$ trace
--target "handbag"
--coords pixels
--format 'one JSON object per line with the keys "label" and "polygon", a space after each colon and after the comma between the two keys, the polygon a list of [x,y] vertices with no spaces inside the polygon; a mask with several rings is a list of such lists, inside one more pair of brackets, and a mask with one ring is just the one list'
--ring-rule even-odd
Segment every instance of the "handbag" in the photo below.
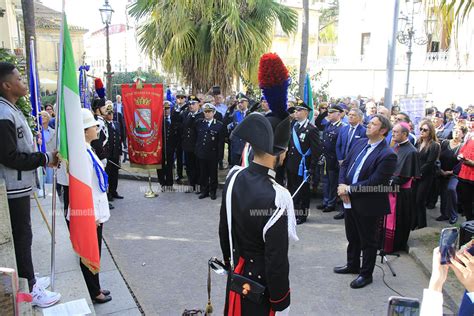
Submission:
{"label": "handbag", "polygon": [[227,189],[226,196],[226,204],[228,231],[229,236],[230,252],[230,256],[231,256],[229,273],[230,281],[230,290],[238,294],[242,297],[248,299],[253,302],[259,304],[263,302],[266,287],[257,282],[241,275],[234,273],[233,243],[232,234],[232,217],[231,204],[232,190],[235,180],[237,176],[244,168],[237,171],[232,175]]}

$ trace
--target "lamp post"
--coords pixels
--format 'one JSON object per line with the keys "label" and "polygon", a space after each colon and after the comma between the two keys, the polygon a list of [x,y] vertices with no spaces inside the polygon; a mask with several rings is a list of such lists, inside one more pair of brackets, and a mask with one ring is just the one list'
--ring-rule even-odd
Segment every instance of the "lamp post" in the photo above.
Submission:
{"label": "lamp post", "polygon": [[[402,44],[407,46],[408,48],[406,55],[407,57],[407,68],[405,88],[405,95],[407,96],[409,92],[409,88],[411,65],[413,51],[412,50],[413,44],[422,45],[426,45],[428,41],[428,37],[427,35],[428,31],[433,25],[434,20],[428,19],[424,19],[424,24],[425,32],[419,32],[415,27],[415,14],[418,14],[420,8],[422,4],[422,0],[406,0],[407,6],[410,1],[411,5],[411,12],[405,14],[402,12],[400,13],[401,17],[399,19],[403,21],[404,24],[403,29],[398,32],[397,37],[397,41]],[[418,5],[418,9],[414,8]]]}
{"label": "lamp post", "polygon": [[109,34],[109,26],[111,22],[112,14],[114,11],[110,5],[108,0],[105,0],[105,4],[99,9],[101,16],[102,21],[105,25],[106,31],[106,73],[105,71],[106,79],[106,93],[107,99],[111,100],[112,94],[112,88],[111,77],[113,73],[111,71],[110,57]]}

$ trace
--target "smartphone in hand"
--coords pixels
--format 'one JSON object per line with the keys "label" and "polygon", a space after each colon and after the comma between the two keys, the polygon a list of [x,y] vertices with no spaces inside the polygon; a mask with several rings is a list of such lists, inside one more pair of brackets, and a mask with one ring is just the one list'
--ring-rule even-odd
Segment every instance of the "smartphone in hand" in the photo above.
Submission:
{"label": "smartphone in hand", "polygon": [[418,299],[414,298],[400,297],[396,296],[392,296],[389,298],[388,311],[387,316],[418,316],[420,312],[420,303]]}
{"label": "smartphone in hand", "polygon": [[457,227],[452,227],[448,228],[444,228],[441,232],[439,243],[439,249],[441,256],[441,264],[444,265],[450,263],[450,259],[454,259],[456,250],[456,246],[458,238],[459,233]]}

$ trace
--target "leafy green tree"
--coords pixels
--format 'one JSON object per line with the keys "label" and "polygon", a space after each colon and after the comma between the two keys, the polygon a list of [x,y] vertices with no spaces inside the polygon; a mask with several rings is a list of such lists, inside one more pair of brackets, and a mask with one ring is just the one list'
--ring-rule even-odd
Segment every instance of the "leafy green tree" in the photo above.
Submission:
{"label": "leafy green tree", "polygon": [[138,0],[130,6],[130,14],[137,19],[145,19],[138,31],[140,45],[144,51],[154,58],[160,59],[166,71],[174,73],[183,78],[185,83],[192,86],[194,92],[205,92],[214,85],[220,85],[221,91],[225,94],[231,89],[233,78],[243,77],[256,83],[256,73],[260,56],[270,48],[272,41],[275,23],[279,22],[283,31],[288,34],[296,31],[298,17],[296,11],[273,0],[195,0],[191,1],[183,0],[170,1],[160,0]]}

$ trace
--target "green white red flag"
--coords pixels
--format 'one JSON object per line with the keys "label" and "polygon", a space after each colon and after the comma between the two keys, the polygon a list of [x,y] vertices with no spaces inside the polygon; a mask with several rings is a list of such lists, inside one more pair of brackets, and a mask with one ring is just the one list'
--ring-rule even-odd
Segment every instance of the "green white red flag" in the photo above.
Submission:
{"label": "green white red flag", "polygon": [[93,201],[91,171],[83,169],[89,165],[86,147],[77,77],[72,46],[66,18],[64,14],[63,23],[62,68],[59,75],[60,80],[58,89],[60,93],[59,116],[59,153],[62,161],[68,166],[69,180],[69,204],[70,226],[70,237],[74,250],[80,257],[82,262],[94,273],[100,272],[100,262]]}

